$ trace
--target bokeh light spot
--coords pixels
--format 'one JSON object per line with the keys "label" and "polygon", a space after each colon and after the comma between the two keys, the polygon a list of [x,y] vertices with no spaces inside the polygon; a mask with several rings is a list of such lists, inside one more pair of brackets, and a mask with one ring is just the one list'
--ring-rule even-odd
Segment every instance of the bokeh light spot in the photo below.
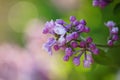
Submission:
{"label": "bokeh light spot", "polygon": [[8,22],[10,26],[14,31],[19,32],[23,32],[25,28],[25,26],[27,23],[28,22],[32,19],[35,18],[39,17],[38,16],[38,12],[37,8],[33,3],[25,1],[21,1],[17,3],[11,7],[9,12],[8,15]]}

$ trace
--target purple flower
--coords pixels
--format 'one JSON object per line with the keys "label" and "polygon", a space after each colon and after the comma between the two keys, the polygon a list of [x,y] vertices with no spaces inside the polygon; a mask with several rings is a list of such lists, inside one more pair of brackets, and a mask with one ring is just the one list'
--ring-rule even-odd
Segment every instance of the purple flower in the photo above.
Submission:
{"label": "purple flower", "polygon": [[71,34],[73,39],[77,39],[79,36],[80,35],[76,32],[72,32],[72,34]]}
{"label": "purple flower", "polygon": [[81,23],[77,20],[76,19],[73,23],[74,26],[76,26],[80,24]]}
{"label": "purple flower", "polygon": [[70,48],[66,48],[65,50],[65,54],[68,56],[72,56],[73,53],[72,48],[68,47]]}
{"label": "purple flower", "polygon": [[93,54],[97,55],[98,53],[99,55],[99,50],[100,49],[96,48],[92,50]]}
{"label": "purple flower", "polygon": [[97,5],[98,7],[100,3],[99,0],[93,0],[92,5],[96,7]]}
{"label": "purple flower", "polygon": [[87,60],[88,60],[91,65],[94,61],[91,54],[87,54]]}
{"label": "purple flower", "polygon": [[72,40],[73,39],[73,35],[72,34],[68,34],[66,37],[66,39],[68,42]]}
{"label": "purple flower", "polygon": [[113,27],[111,31],[112,34],[118,34],[119,29],[117,28],[119,27]]}
{"label": "purple flower", "polygon": [[81,19],[80,22],[80,24],[86,25],[86,21],[83,19]]}
{"label": "purple flower", "polygon": [[54,32],[59,35],[65,35],[66,31],[66,29],[61,25],[56,23],[55,27],[54,28]]}
{"label": "purple flower", "polygon": [[64,61],[68,61],[69,60],[69,56],[67,55],[66,54],[63,58]]}
{"label": "purple flower", "polygon": [[113,35],[112,37],[112,41],[113,40],[117,41],[119,38],[119,36],[117,35]]}
{"label": "purple flower", "polygon": [[112,28],[117,24],[112,21],[107,21],[109,22],[105,23],[106,26],[110,28]]}
{"label": "purple flower", "polygon": [[99,6],[101,8],[103,8],[107,6],[108,4],[109,3],[104,0],[101,0]]}
{"label": "purple flower", "polygon": [[86,40],[87,43],[92,43],[93,41],[94,40],[90,37],[86,38]]}
{"label": "purple flower", "polygon": [[89,44],[89,48],[93,50],[94,48],[95,50],[96,46],[94,43],[90,43],[92,44]]}
{"label": "purple flower", "polygon": [[69,24],[65,26],[66,30],[69,30],[72,26],[73,25]]}
{"label": "purple flower", "polygon": [[88,33],[89,31],[90,33],[90,28],[86,27],[85,26],[84,32]]}
{"label": "purple flower", "polygon": [[83,63],[84,63],[84,67],[89,68],[91,64],[88,60],[84,60]]}
{"label": "purple flower", "polygon": [[112,40],[108,40],[108,44],[109,46],[113,46],[113,41]]}
{"label": "purple flower", "polygon": [[93,1],[92,5],[95,6],[100,6],[98,7],[103,8],[107,6],[112,0],[93,0]]}
{"label": "purple flower", "polygon": [[86,42],[85,41],[81,41],[80,44],[80,48],[85,48],[86,46]]}
{"label": "purple flower", "polygon": [[78,47],[78,43],[74,41],[70,43],[72,47],[73,48],[74,48]]}
{"label": "purple flower", "polygon": [[57,51],[61,48],[57,45],[53,45],[55,46],[53,47],[55,51]]}
{"label": "purple flower", "polygon": [[85,28],[85,25],[82,24],[78,24],[80,25],[76,26],[76,30],[80,30],[78,31],[83,32]]}
{"label": "purple flower", "polygon": [[54,31],[53,30],[55,26],[55,24],[53,20],[49,21],[51,22],[46,22],[45,27],[43,28],[43,32],[44,34],[51,33],[49,34],[54,34]]}
{"label": "purple flower", "polygon": [[76,18],[75,16],[70,16],[70,21],[73,22],[77,19]]}
{"label": "purple flower", "polygon": [[47,42],[43,45],[44,49],[50,54],[48,55],[52,55],[52,51],[51,47],[56,43],[56,40],[53,38],[49,38]]}
{"label": "purple flower", "polygon": [[73,62],[76,66],[79,66],[80,64],[80,57],[74,57]]}
{"label": "purple flower", "polygon": [[60,36],[60,37],[57,42],[58,45],[61,46],[65,45],[66,41],[64,37],[65,36]]}
{"label": "purple flower", "polygon": [[62,25],[66,23],[61,19],[57,19],[55,22]]}

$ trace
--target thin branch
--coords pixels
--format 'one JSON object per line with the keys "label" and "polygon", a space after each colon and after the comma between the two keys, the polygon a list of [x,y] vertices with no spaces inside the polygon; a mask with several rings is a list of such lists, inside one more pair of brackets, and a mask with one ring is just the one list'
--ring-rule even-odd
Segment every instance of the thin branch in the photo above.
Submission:
{"label": "thin branch", "polygon": [[114,45],[112,46],[100,44],[96,44],[96,46],[101,47],[113,48],[120,47],[120,43],[119,45]]}

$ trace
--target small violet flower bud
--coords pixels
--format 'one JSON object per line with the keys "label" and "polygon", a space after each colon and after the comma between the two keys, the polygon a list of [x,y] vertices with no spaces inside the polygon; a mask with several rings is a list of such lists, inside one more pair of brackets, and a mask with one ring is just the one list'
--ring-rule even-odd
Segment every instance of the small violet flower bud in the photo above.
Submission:
{"label": "small violet flower bud", "polygon": [[108,40],[108,44],[109,46],[113,46],[113,41],[112,40]]}
{"label": "small violet flower bud", "polygon": [[92,50],[93,54],[97,55],[98,53],[99,55],[99,50],[100,49],[96,48]]}
{"label": "small violet flower bud", "polygon": [[89,36],[86,40],[87,43],[92,43],[93,41],[94,40],[90,37]]}
{"label": "small violet flower bud", "polygon": [[73,47],[71,48],[75,48],[78,47],[78,43],[74,41],[75,42],[71,42],[70,45]]}
{"label": "small violet flower bud", "polygon": [[77,19],[76,18],[75,16],[70,16],[70,21],[73,22]]}
{"label": "small violet flower bud", "polygon": [[81,19],[80,22],[80,24],[86,25],[86,21],[83,19]]}
{"label": "small violet flower bud", "polygon": [[90,28],[86,27],[85,26],[84,32],[88,33],[89,31],[90,33]]}
{"label": "small violet flower bud", "polygon": [[84,67],[89,68],[90,66],[90,62],[88,60],[84,60],[83,63],[84,63]]}
{"label": "small violet flower bud", "polygon": [[74,32],[70,35],[72,35],[73,39],[77,39],[79,36],[77,32]]}
{"label": "small violet flower bud", "polygon": [[46,28],[44,28],[42,33],[45,34],[47,34],[49,32],[48,28],[44,27]]}
{"label": "small violet flower bud", "polygon": [[80,30],[78,31],[83,32],[85,28],[85,25],[82,24],[78,24],[80,25],[76,26],[76,30]]}
{"label": "small violet flower bud", "polygon": [[104,1],[106,0],[101,0],[100,4],[99,5],[100,8],[103,8],[108,5],[108,2]]}
{"label": "small violet flower bud", "polygon": [[80,64],[80,57],[74,57],[73,62],[76,66],[79,66]]}
{"label": "small violet flower bud", "polygon": [[77,20],[76,19],[73,23],[74,26],[76,26],[80,24],[81,23]]}
{"label": "small violet flower bud", "polygon": [[57,51],[61,48],[57,45],[53,45],[55,46],[53,47],[55,51]]}
{"label": "small violet flower bud", "polygon": [[85,41],[81,41],[80,44],[80,48],[85,48],[86,46],[86,42]]}
{"label": "small violet flower bud", "polygon": [[117,24],[112,21],[107,21],[109,22],[105,23],[106,26],[110,28],[112,28]]}
{"label": "small violet flower bud", "polygon": [[112,34],[118,34],[119,29],[117,28],[119,27],[113,27],[111,31]]}
{"label": "small violet flower bud", "polygon": [[89,44],[89,48],[93,50],[97,47],[96,46],[94,43],[90,43],[92,44]]}
{"label": "small violet flower bud", "polygon": [[73,25],[69,24],[65,26],[65,27],[68,31],[72,26]]}
{"label": "small violet flower bud", "polygon": [[62,25],[66,23],[61,19],[57,19],[55,22]]}
{"label": "small violet flower bud", "polygon": [[70,48],[66,48],[65,50],[65,54],[68,56],[72,56],[73,53],[72,48],[68,47]]}
{"label": "small violet flower bud", "polygon": [[99,6],[100,2],[99,0],[93,0],[92,4],[94,7]]}
{"label": "small violet flower bud", "polygon": [[119,39],[118,35],[113,35],[112,38],[112,40],[117,41]]}
{"label": "small violet flower bud", "polygon": [[92,57],[92,54],[87,54],[87,59],[90,63],[91,65],[94,61]]}
{"label": "small violet flower bud", "polygon": [[68,61],[69,60],[69,56],[65,55],[63,58],[64,61]]}
{"label": "small violet flower bud", "polygon": [[73,35],[72,34],[68,34],[66,37],[66,39],[68,42],[72,40],[73,39]]}

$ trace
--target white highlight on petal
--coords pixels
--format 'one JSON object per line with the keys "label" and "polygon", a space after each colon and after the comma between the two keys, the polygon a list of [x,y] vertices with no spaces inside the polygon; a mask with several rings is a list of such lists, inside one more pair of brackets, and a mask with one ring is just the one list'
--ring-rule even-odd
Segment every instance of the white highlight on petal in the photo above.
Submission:
{"label": "white highlight on petal", "polygon": [[119,30],[118,27],[113,27],[115,28],[112,28],[111,32],[114,33],[118,33]]}
{"label": "white highlight on petal", "polygon": [[58,39],[58,43],[60,47],[61,46],[64,45],[66,40],[65,39],[63,36],[59,36],[61,37]]}
{"label": "white highlight on petal", "polygon": [[56,25],[54,29],[54,32],[59,35],[64,35],[66,32],[65,28],[61,25],[56,23]]}

